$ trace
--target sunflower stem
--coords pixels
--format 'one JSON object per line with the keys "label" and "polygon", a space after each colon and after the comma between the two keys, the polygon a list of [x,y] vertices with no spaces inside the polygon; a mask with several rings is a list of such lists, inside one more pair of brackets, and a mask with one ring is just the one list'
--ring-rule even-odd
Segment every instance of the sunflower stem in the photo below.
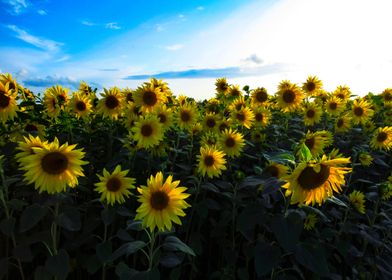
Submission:
{"label": "sunflower stem", "polygon": [[151,232],[151,235],[149,235],[150,240],[149,253],[148,252],[149,258],[149,264],[148,271],[151,271],[154,265],[154,248],[155,244],[156,236],[155,230]]}
{"label": "sunflower stem", "polygon": [[52,242],[52,249],[53,255],[57,255],[58,253],[57,243],[58,239],[57,237],[58,233],[57,228],[57,223],[59,207],[59,202],[56,202],[56,204],[54,210],[54,215],[52,224],[51,228]]}

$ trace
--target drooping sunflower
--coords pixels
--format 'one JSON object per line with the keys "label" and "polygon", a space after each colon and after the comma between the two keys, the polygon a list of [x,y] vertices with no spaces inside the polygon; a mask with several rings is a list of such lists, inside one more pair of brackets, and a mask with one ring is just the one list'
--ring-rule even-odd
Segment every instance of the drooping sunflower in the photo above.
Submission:
{"label": "drooping sunflower", "polygon": [[22,141],[18,142],[18,147],[17,149],[21,151],[15,155],[15,157],[19,163],[21,158],[22,159],[28,156],[35,154],[35,152],[32,148],[43,148],[47,146],[48,145],[48,141],[42,141],[39,136],[34,137],[31,133],[28,137],[24,136],[24,141]]}
{"label": "drooping sunflower", "polygon": [[157,107],[153,112],[159,119],[160,122],[164,131],[170,129],[173,123],[173,113],[171,109],[169,108],[164,104],[162,105]]}
{"label": "drooping sunflower", "polygon": [[322,131],[317,131],[313,133],[309,131],[307,133],[304,139],[301,140],[301,143],[304,143],[309,149],[313,156],[317,156],[323,153],[324,148],[329,146],[333,143],[333,138],[331,132],[324,130],[320,130]]}
{"label": "drooping sunflower", "polygon": [[231,120],[235,123],[243,126],[249,129],[250,129],[253,124],[254,120],[254,115],[253,111],[249,108],[248,107],[244,107],[240,109],[242,110],[237,111],[235,110],[231,111],[230,116],[231,114]]}
{"label": "drooping sunflower", "polygon": [[220,101],[216,98],[210,98],[207,102],[206,107],[205,105],[206,112],[211,113],[213,113],[218,114],[220,111]]}
{"label": "drooping sunflower", "polygon": [[371,104],[367,101],[362,99],[357,99],[353,101],[353,103],[351,113],[352,119],[354,124],[364,124],[369,121],[370,121],[372,116],[373,116],[374,112],[371,108]]}
{"label": "drooping sunflower", "polygon": [[348,101],[351,95],[351,91],[349,87],[347,86],[338,86],[334,92],[332,94],[338,98],[345,103],[347,101]]}
{"label": "drooping sunflower", "polygon": [[286,188],[286,195],[291,195],[291,204],[302,203],[314,205],[316,203],[320,205],[325,202],[328,197],[332,197],[334,192],[340,193],[345,182],[344,175],[352,170],[351,168],[341,166],[350,163],[350,158],[338,158],[330,159],[324,154],[321,159],[316,160],[312,160],[308,162],[300,162],[291,174],[282,178],[282,179],[288,182],[281,187]]}
{"label": "drooping sunflower", "polygon": [[0,83],[4,84],[2,85],[7,85],[8,83],[8,89],[13,93],[14,93],[18,94],[18,90],[19,86],[15,79],[14,79],[10,73],[3,73],[5,74],[0,74]]}
{"label": "drooping sunflower", "polygon": [[387,126],[378,128],[374,133],[370,144],[370,145],[373,149],[378,150],[384,150],[388,151],[392,149],[392,126]]}
{"label": "drooping sunflower", "polygon": [[45,92],[44,98],[43,101],[46,108],[46,111],[49,117],[54,118],[55,118],[59,115],[61,111],[65,109],[69,102],[68,89],[58,85],[48,88]]}
{"label": "drooping sunflower", "polygon": [[352,119],[350,115],[348,114],[344,114],[342,115],[336,119],[334,127],[335,128],[335,132],[339,133],[343,133],[348,131],[351,129]]}
{"label": "drooping sunflower", "polygon": [[245,144],[245,142],[242,134],[230,128],[231,129],[227,129],[221,133],[219,141],[219,145],[223,150],[226,154],[227,156],[232,158],[237,157],[240,155]]}
{"label": "drooping sunflower", "polygon": [[229,88],[229,85],[226,79],[227,78],[218,78],[215,83],[217,93],[224,95],[226,95]]}
{"label": "drooping sunflower", "polygon": [[197,135],[201,133],[203,129],[202,125],[198,122],[196,123],[192,126],[191,132],[192,136],[193,136]]}
{"label": "drooping sunflower", "polygon": [[365,196],[361,191],[355,190],[354,191],[350,193],[348,197],[349,199],[350,204],[360,213],[363,214],[365,214]]}
{"label": "drooping sunflower", "polygon": [[108,117],[112,119],[117,120],[120,115],[121,117],[124,103],[124,97],[121,93],[119,89],[116,87],[115,87],[108,89],[104,89],[104,94],[102,94],[102,97],[98,102],[97,108],[99,113],[102,113],[104,117]]}
{"label": "drooping sunflower", "polygon": [[81,93],[74,93],[71,99],[69,109],[74,113],[77,118],[86,118],[92,112],[92,108],[91,99],[87,96]]}
{"label": "drooping sunflower", "polygon": [[254,113],[254,117],[255,121],[254,123],[256,127],[267,127],[270,122],[271,118],[271,114],[270,110],[259,106],[257,107],[252,107],[252,109]]}
{"label": "drooping sunflower", "polygon": [[163,81],[164,80],[159,80],[155,78],[151,78],[150,80],[150,84],[155,88],[158,88],[162,94],[166,97],[168,97],[172,95],[172,92],[168,85],[168,83]]}
{"label": "drooping sunflower", "polygon": [[362,166],[368,167],[369,166],[373,163],[373,157],[368,153],[364,151],[359,154],[358,159]]}
{"label": "drooping sunflower", "polygon": [[115,203],[122,204],[125,202],[125,198],[128,198],[131,194],[130,190],[135,188],[134,184],[137,181],[133,178],[125,176],[128,174],[129,170],[122,170],[120,165],[117,165],[112,173],[109,173],[104,167],[103,172],[103,176],[96,174],[101,182],[95,183],[95,191],[101,194],[100,201],[104,202],[104,200],[107,204],[114,205]]}
{"label": "drooping sunflower", "polygon": [[390,104],[392,104],[392,88],[388,88],[386,89],[380,94],[383,99],[385,105]]}
{"label": "drooping sunflower", "polygon": [[307,81],[304,83],[303,84],[302,88],[304,92],[305,92],[307,96],[313,96],[317,95],[318,91],[322,88],[322,81],[316,76],[308,76]]}
{"label": "drooping sunflower", "polygon": [[125,89],[121,90],[122,93],[124,97],[126,103],[130,102],[134,102],[134,100],[133,95],[135,91],[127,87]]}
{"label": "drooping sunflower", "polygon": [[34,183],[36,188],[40,193],[45,191],[50,194],[59,193],[65,191],[67,186],[74,188],[78,183],[78,176],[84,176],[82,166],[88,162],[82,160],[85,153],[80,149],[75,149],[76,145],[69,145],[66,143],[60,146],[57,138],[52,142],[42,147],[32,147],[34,154],[18,159],[21,164],[21,169],[25,171],[24,178],[29,183]]}
{"label": "drooping sunflower", "polygon": [[162,126],[157,116],[149,114],[143,117],[140,117],[138,121],[137,121],[132,129],[133,135],[133,140],[137,142],[137,146],[140,148],[149,148],[158,145],[161,140],[163,139],[164,133]]}
{"label": "drooping sunflower", "polygon": [[197,110],[196,106],[192,103],[189,103],[179,107],[178,106],[178,110],[176,114],[176,122],[179,128],[183,130],[191,130],[193,126],[197,120]]}
{"label": "drooping sunflower", "polygon": [[16,100],[17,95],[17,91],[14,91],[9,88],[10,84],[8,83],[4,85],[1,81],[0,84],[0,122],[5,123],[8,119],[13,120],[16,115],[17,115],[18,107]]}
{"label": "drooping sunflower", "polygon": [[276,178],[279,179],[287,175],[289,170],[290,169],[286,166],[275,162],[270,161],[263,171],[264,173]]}
{"label": "drooping sunflower", "polygon": [[239,111],[247,105],[245,100],[243,96],[242,96],[235,98],[230,104],[228,109],[230,110],[228,111]]}
{"label": "drooping sunflower", "polygon": [[322,115],[322,109],[315,103],[305,103],[303,110],[304,118],[304,124],[307,126],[312,126],[320,122]]}
{"label": "drooping sunflower", "polygon": [[227,89],[226,96],[230,99],[235,99],[242,96],[242,92],[239,85],[231,85],[230,87],[229,85],[228,91]]}
{"label": "drooping sunflower", "polygon": [[314,229],[315,225],[317,222],[317,218],[316,214],[312,213],[308,213],[304,221],[304,229],[309,231],[313,229]]}
{"label": "drooping sunflower", "polygon": [[180,225],[182,224],[179,217],[183,217],[187,214],[183,210],[191,206],[184,200],[190,196],[190,194],[186,193],[187,188],[182,186],[179,187],[180,181],[173,181],[173,178],[170,174],[165,181],[162,172],[158,172],[155,176],[151,175],[147,182],[147,186],[141,186],[137,189],[140,194],[138,201],[142,204],[137,209],[135,219],[142,221],[142,225],[149,228],[152,233],[157,227],[159,231],[172,230],[172,223]]}
{"label": "drooping sunflower", "polygon": [[94,99],[95,97],[95,93],[92,89],[85,81],[81,81],[79,85],[79,91],[83,94],[87,96],[91,99]]}
{"label": "drooping sunflower", "polygon": [[251,101],[252,107],[261,106],[267,107],[269,104],[269,96],[266,89],[263,87],[259,88],[257,88],[253,90],[252,89],[251,97]]}
{"label": "drooping sunflower", "polygon": [[200,139],[200,146],[215,146],[217,145],[219,140],[219,136],[218,136],[217,132],[210,131],[206,131],[205,133],[204,131]]}
{"label": "drooping sunflower", "polygon": [[159,87],[155,87],[153,84],[149,83],[144,83],[144,84],[136,89],[133,95],[136,105],[140,107],[141,111],[145,113],[151,112],[157,107],[164,104],[166,101],[166,97],[164,93],[162,93]]}
{"label": "drooping sunflower", "polygon": [[209,131],[217,131],[218,129],[218,125],[220,120],[219,115],[216,114],[212,112],[205,114],[202,122],[203,128],[204,130]]}
{"label": "drooping sunflower", "polygon": [[251,140],[255,143],[261,143],[265,141],[266,137],[266,136],[263,130],[259,128],[253,128],[251,132]]}
{"label": "drooping sunflower", "polygon": [[222,118],[220,121],[220,123],[218,125],[218,130],[221,132],[225,130],[226,129],[230,128],[232,123],[231,119]]}
{"label": "drooping sunflower", "polygon": [[329,115],[334,116],[340,115],[341,112],[345,109],[346,105],[342,100],[335,96],[332,96],[328,98],[325,104],[326,111],[327,111]]}
{"label": "drooping sunflower", "polygon": [[283,112],[294,112],[300,105],[304,97],[304,95],[302,91],[297,85],[285,80],[280,83],[278,87],[278,91],[276,94],[278,107],[279,106]]}
{"label": "drooping sunflower", "polygon": [[200,148],[200,155],[197,155],[198,163],[198,172],[203,176],[208,176],[209,178],[218,177],[220,176],[223,170],[226,170],[226,159],[224,158],[225,154],[220,150],[213,146],[205,146]]}

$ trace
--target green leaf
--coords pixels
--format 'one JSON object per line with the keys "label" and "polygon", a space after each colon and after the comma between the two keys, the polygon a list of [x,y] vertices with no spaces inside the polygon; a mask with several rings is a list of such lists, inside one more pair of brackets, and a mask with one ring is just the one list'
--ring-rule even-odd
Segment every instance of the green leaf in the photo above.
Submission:
{"label": "green leaf", "polygon": [[10,217],[9,219],[5,219],[0,222],[0,229],[3,233],[9,237],[13,234],[15,226],[15,223],[16,221],[14,217]]}
{"label": "green leaf", "polygon": [[105,263],[109,261],[111,257],[112,251],[112,245],[110,241],[105,241],[107,242],[100,243],[96,245],[96,253],[99,259],[102,263]]}
{"label": "green leaf", "polygon": [[301,216],[295,212],[291,212],[287,217],[277,216],[272,220],[271,227],[279,243],[285,250],[290,251],[294,251],[295,247],[299,240],[299,238],[303,228],[303,222]]}
{"label": "green leaf", "polygon": [[67,253],[64,249],[61,249],[57,255],[49,257],[46,262],[45,265],[46,270],[50,272],[53,276],[57,277],[57,279],[66,279],[69,272],[69,257]]}
{"label": "green leaf", "polygon": [[127,230],[141,231],[143,230],[142,221],[133,221],[129,223],[126,229]]}
{"label": "green leaf", "polygon": [[101,216],[103,223],[107,226],[111,224],[114,220],[114,218],[116,214],[116,212],[114,208],[104,208],[101,212]]}
{"label": "green leaf", "polygon": [[301,159],[305,160],[307,162],[311,160],[313,159],[311,158],[313,158],[310,150],[306,145],[305,143],[302,143],[300,147],[300,155]]}
{"label": "green leaf", "polygon": [[178,238],[174,236],[170,236],[166,237],[163,247],[170,250],[177,250],[193,256],[196,256],[193,250],[188,246],[184,243]]}
{"label": "green leaf", "polygon": [[279,263],[281,254],[279,247],[275,246],[272,245],[262,241],[258,241],[256,246],[254,254],[255,258],[255,266],[256,272],[258,277],[260,277],[267,274]]}
{"label": "green leaf", "polygon": [[315,244],[301,243],[297,245],[295,252],[295,257],[298,262],[313,272],[322,277],[327,277],[329,274],[328,264],[323,250],[322,248]]}
{"label": "green leaf", "polygon": [[81,226],[81,223],[80,214],[78,210],[74,208],[70,208],[59,214],[58,220],[58,225],[70,231],[76,231],[80,230]]}
{"label": "green leaf", "polygon": [[339,199],[334,196],[327,198],[327,202],[328,201],[339,206],[341,206],[347,208],[348,206],[348,205]]}
{"label": "green leaf", "polygon": [[141,241],[132,241],[134,242],[129,242],[124,244],[119,248],[115,251],[113,253],[111,257],[111,261],[113,261],[120,257],[124,255],[128,256],[134,253],[143,248],[147,245],[145,242]]}
{"label": "green leaf", "polygon": [[133,279],[133,278],[138,272],[135,270],[128,267],[124,262],[121,262],[116,266],[115,271],[116,275],[122,280],[123,279]]}
{"label": "green leaf", "polygon": [[33,204],[25,209],[22,214],[20,220],[20,225],[19,230],[20,232],[24,232],[32,228],[40,221],[44,218],[47,212],[47,209],[37,204]]}

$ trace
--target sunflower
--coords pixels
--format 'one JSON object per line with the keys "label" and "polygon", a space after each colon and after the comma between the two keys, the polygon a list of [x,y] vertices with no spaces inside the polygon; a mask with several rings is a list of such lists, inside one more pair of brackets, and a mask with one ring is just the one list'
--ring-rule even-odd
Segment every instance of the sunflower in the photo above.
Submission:
{"label": "sunflower", "polygon": [[182,95],[182,94],[178,96],[176,100],[176,105],[181,106],[183,106],[189,103],[190,103],[188,99],[189,99],[186,95]]}
{"label": "sunflower", "polygon": [[197,155],[198,161],[198,172],[203,176],[208,176],[209,178],[218,177],[220,176],[223,170],[226,170],[226,159],[224,158],[225,154],[220,150],[213,146],[205,146],[200,148],[200,155]]}
{"label": "sunflower", "polygon": [[263,173],[267,174],[278,179],[279,179],[287,175],[289,168],[286,166],[275,162],[269,161],[268,165],[265,167]]}
{"label": "sunflower", "polygon": [[335,96],[332,96],[328,98],[325,105],[326,109],[326,110],[331,116],[335,116],[340,115],[341,112],[345,109],[346,105],[342,100]]}
{"label": "sunflower", "polygon": [[4,85],[1,81],[0,84],[0,122],[5,123],[8,119],[13,120],[16,115],[17,115],[18,107],[16,100],[17,94],[17,92],[12,90],[9,88],[10,84],[8,83]]}
{"label": "sunflower", "polygon": [[88,96],[85,95],[81,93],[74,93],[71,99],[70,104],[70,110],[75,114],[77,118],[86,118],[92,111],[92,106],[91,101]]}
{"label": "sunflower", "polygon": [[218,144],[219,138],[218,134],[215,132],[211,131],[208,131],[204,132],[200,139],[200,146],[214,146]]}
{"label": "sunflower", "polygon": [[201,133],[203,129],[202,125],[198,122],[194,124],[191,130],[191,132],[193,136],[196,135],[200,134]]}
{"label": "sunflower", "polygon": [[127,87],[128,88],[126,88],[121,91],[124,97],[126,103],[130,102],[134,102],[133,93],[134,95],[134,90],[131,89]]}
{"label": "sunflower", "polygon": [[313,230],[315,227],[316,222],[317,224],[317,218],[316,214],[312,213],[308,213],[304,221],[304,229],[310,231],[308,230]]}
{"label": "sunflower", "polygon": [[42,148],[47,147],[48,143],[47,141],[43,142],[42,141],[39,136],[34,137],[34,136],[30,134],[27,138],[26,136],[23,137],[24,141],[22,141],[18,142],[18,148],[16,149],[20,150],[20,152],[16,154],[15,158],[16,158],[18,162],[28,156],[35,154],[35,152],[32,148]]}
{"label": "sunflower", "polygon": [[322,115],[322,109],[315,103],[305,103],[303,110],[304,118],[304,124],[307,126],[312,126],[320,122]]}
{"label": "sunflower", "polygon": [[345,103],[347,101],[348,101],[351,95],[351,91],[349,87],[347,86],[338,86],[334,92],[332,94],[338,98]]}
{"label": "sunflower", "polygon": [[315,76],[308,76],[307,81],[304,83],[303,84],[302,88],[304,92],[305,92],[307,96],[313,96],[317,95],[318,91],[322,88],[322,81],[317,78],[319,77]]}
{"label": "sunflower", "polygon": [[357,99],[353,101],[352,110],[352,114],[353,123],[356,124],[364,124],[370,120],[374,113],[375,112],[371,109],[371,105],[368,101],[361,99]]}
{"label": "sunflower", "polygon": [[247,107],[245,107],[238,111],[235,110],[231,111],[231,120],[237,124],[241,125],[249,129],[250,129],[253,124],[254,120],[254,115],[253,111],[249,108]]}
{"label": "sunflower", "polygon": [[392,88],[388,88],[386,89],[380,94],[383,99],[385,105],[388,104],[392,104]]}
{"label": "sunflower", "polygon": [[23,88],[22,92],[21,90],[22,99],[26,101],[35,101],[35,97],[36,98],[33,92],[30,90],[26,88]]}
{"label": "sunflower", "polygon": [[369,166],[373,163],[373,158],[369,153],[365,152],[361,152],[358,157],[358,159],[362,166],[368,167]]}
{"label": "sunflower", "polygon": [[218,130],[221,132],[231,127],[231,119],[228,119],[224,118],[222,119],[221,119],[219,124],[218,125]]}
{"label": "sunflower", "polygon": [[349,199],[350,204],[360,213],[363,214],[365,214],[365,195],[360,191],[354,190],[354,191],[350,193],[348,197]]}
{"label": "sunflower", "polygon": [[95,183],[95,191],[101,194],[100,201],[106,201],[107,204],[114,205],[115,203],[122,204],[125,202],[125,198],[128,198],[131,194],[130,189],[134,189],[135,187],[134,185],[136,180],[134,178],[126,177],[129,171],[130,170],[121,170],[121,166],[117,165],[111,175],[104,167],[103,172],[103,176],[98,175],[100,182]]}
{"label": "sunflower", "polygon": [[392,126],[386,126],[381,128],[379,128],[374,132],[370,145],[373,149],[378,150],[383,150],[381,149],[388,151],[392,149]]}
{"label": "sunflower", "polygon": [[206,112],[213,113],[219,114],[218,113],[220,112],[219,105],[220,105],[220,101],[218,99],[214,98],[210,98],[207,102],[205,109],[206,109]]}
{"label": "sunflower", "polygon": [[304,162],[299,163],[291,174],[282,178],[286,183],[282,187],[286,189],[286,195],[291,195],[291,204],[301,203],[305,203],[306,205],[318,203],[320,206],[329,197],[333,197],[333,191],[338,193],[342,190],[341,186],[345,184],[345,180],[344,175],[353,169],[341,166],[350,163],[350,158],[342,158],[328,159],[326,155],[323,155],[321,159]]}
{"label": "sunflower", "polygon": [[147,148],[152,147],[159,144],[159,142],[163,139],[164,133],[162,127],[162,125],[159,120],[157,116],[153,115],[146,115],[145,117],[141,117],[135,124],[135,126],[131,129],[133,133],[133,140],[137,142],[137,146],[140,148]]}
{"label": "sunflower", "polygon": [[349,114],[345,114],[343,115],[342,115],[336,119],[334,127],[335,127],[335,132],[339,133],[343,133],[349,131],[351,127],[352,119],[350,115]]}
{"label": "sunflower", "polygon": [[75,149],[76,145],[69,145],[66,143],[60,146],[57,137],[54,141],[42,147],[32,147],[34,154],[18,159],[21,164],[21,169],[25,171],[24,177],[26,182],[35,184],[35,189],[38,189],[40,193],[44,191],[48,192],[50,194],[59,193],[65,191],[67,185],[73,188],[78,184],[78,176],[84,176],[83,171],[81,166],[88,163],[82,160],[84,153],[81,149]]}
{"label": "sunflower", "polygon": [[255,143],[261,143],[265,141],[266,137],[265,133],[259,128],[253,128],[250,135],[251,136],[251,140]]}
{"label": "sunflower", "polygon": [[230,87],[229,85],[228,91],[227,89],[226,96],[230,99],[234,99],[242,96],[242,93],[239,85],[231,85]]}
{"label": "sunflower", "polygon": [[263,127],[267,127],[270,122],[271,116],[271,112],[267,109],[262,107],[256,106],[258,107],[254,106],[256,107],[252,107],[253,113],[254,111],[255,122],[255,126]]}
{"label": "sunflower", "polygon": [[215,83],[217,93],[221,94],[226,95],[229,88],[229,85],[226,79],[227,78],[218,78]]}
{"label": "sunflower", "polygon": [[239,97],[238,97],[231,102],[228,109],[231,111],[239,111],[243,108],[246,107],[246,103],[244,98],[245,97],[241,96]]}
{"label": "sunflower", "polygon": [[[301,143],[304,143],[309,149],[313,156],[317,156],[323,153],[324,148],[329,146],[332,144],[333,140],[332,134],[328,131],[324,130],[320,130],[322,131],[317,131],[313,133],[308,131],[305,137],[305,139],[301,140]],[[299,152],[298,150],[298,156],[299,154],[300,150]]]}
{"label": "sunflower", "polygon": [[150,84],[155,88],[159,89],[159,90],[164,96],[168,97],[172,95],[171,89],[168,87],[168,83],[163,81],[164,80],[159,80],[155,78],[151,78],[150,80]]}
{"label": "sunflower", "polygon": [[233,130],[230,128],[231,129],[227,129],[221,133],[219,141],[219,144],[228,157],[234,158],[239,156],[245,144],[244,140],[243,135],[235,130]]}
{"label": "sunflower", "polygon": [[194,103],[190,103],[179,107],[176,115],[176,119],[178,127],[183,130],[191,130],[193,126],[197,120],[197,109],[195,105],[192,104]]}
{"label": "sunflower", "polygon": [[91,100],[95,99],[96,96],[94,91],[92,89],[86,82],[82,81],[81,82],[79,85],[79,90],[83,95],[88,96]]}
{"label": "sunflower", "polygon": [[9,72],[4,74],[0,74],[0,83],[4,84],[2,85],[7,85],[8,83],[8,90],[12,92],[18,94],[18,89],[19,87],[16,81]]}
{"label": "sunflower", "polygon": [[144,83],[143,85],[137,88],[133,95],[136,105],[140,107],[141,111],[145,113],[150,112],[151,112],[158,106],[162,105],[166,102],[166,98],[165,94],[161,92],[159,87],[154,87],[154,85],[150,83]]}
{"label": "sunflower", "polygon": [[219,115],[211,112],[210,113],[206,113],[202,122],[204,130],[209,131],[217,131],[218,129],[219,119]]}
{"label": "sunflower", "polygon": [[171,109],[169,108],[164,104],[162,105],[157,107],[153,112],[159,119],[159,120],[162,125],[162,129],[165,131],[171,128],[171,127],[173,123],[173,114]]}
{"label": "sunflower", "polygon": [[45,126],[36,122],[31,122],[29,121],[25,123],[22,129],[22,133],[25,134],[30,134],[37,135],[41,137],[44,136],[45,132]]}
{"label": "sunflower", "polygon": [[296,110],[300,105],[303,99],[303,93],[301,89],[295,84],[290,83],[292,82],[287,81],[283,81],[279,84],[278,88],[278,92],[276,93],[277,97],[277,103],[283,112],[292,112]]}
{"label": "sunflower", "polygon": [[380,190],[380,195],[383,201],[384,200],[389,200],[392,196],[392,174],[388,177],[388,181],[383,184]]}
{"label": "sunflower", "polygon": [[103,114],[104,117],[108,117],[112,119],[117,120],[120,115],[121,117],[123,107],[124,97],[121,93],[119,89],[117,87],[113,87],[108,90],[104,89],[105,94],[101,94],[103,98],[98,101],[98,105],[97,106],[98,112]]}
{"label": "sunflower", "polygon": [[185,216],[184,208],[185,209],[191,206],[184,200],[190,196],[190,194],[186,193],[187,188],[182,186],[178,187],[181,181],[173,181],[173,178],[170,174],[165,181],[162,172],[158,172],[155,176],[151,175],[147,182],[147,186],[141,186],[137,189],[140,194],[138,201],[142,204],[137,208],[136,213],[135,220],[142,220],[142,225],[149,228],[152,233],[157,227],[159,231],[172,230],[172,223],[182,225],[180,218]]}
{"label": "sunflower", "polygon": [[251,101],[252,107],[261,106],[267,107],[269,104],[268,105],[269,96],[266,89],[264,87],[258,88],[257,88],[251,91]]}

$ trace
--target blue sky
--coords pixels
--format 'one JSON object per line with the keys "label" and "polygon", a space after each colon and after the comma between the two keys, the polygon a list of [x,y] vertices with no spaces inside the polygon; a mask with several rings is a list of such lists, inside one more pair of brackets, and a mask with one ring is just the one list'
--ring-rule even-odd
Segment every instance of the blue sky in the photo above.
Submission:
{"label": "blue sky", "polygon": [[176,95],[185,94],[198,98],[208,98],[214,94],[214,81],[217,77],[226,76],[232,84],[264,86],[273,94],[279,81],[287,79],[300,84],[310,75],[319,75],[328,91],[341,84],[347,84],[359,95],[372,91],[376,93],[391,85],[392,61],[392,40],[389,34],[389,12],[392,8],[392,0],[280,0],[146,1],[108,1],[0,0],[0,71],[12,73],[23,84],[37,91],[58,83],[71,88],[76,88],[81,79],[99,88],[115,86],[135,88],[152,75],[166,80]]}

